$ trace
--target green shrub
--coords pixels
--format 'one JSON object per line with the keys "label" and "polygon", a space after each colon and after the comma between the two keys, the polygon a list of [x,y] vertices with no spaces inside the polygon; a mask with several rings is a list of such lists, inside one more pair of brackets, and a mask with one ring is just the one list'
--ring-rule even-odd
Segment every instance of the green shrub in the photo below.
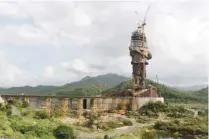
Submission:
{"label": "green shrub", "polygon": [[31,135],[35,137],[41,137],[47,135],[45,136],[50,135],[54,134],[53,133],[53,131],[56,127],[51,123],[47,122],[47,120],[40,120],[43,121],[37,124],[32,123],[34,122],[27,123],[29,122],[25,122],[21,120],[17,121],[13,120],[12,122],[11,120],[11,129],[12,127],[13,131],[17,131],[25,135]]}
{"label": "green shrub", "polygon": [[156,131],[154,130],[149,130],[143,129],[141,132],[141,138],[144,139],[155,139],[156,137]]}
{"label": "green shrub", "polygon": [[106,125],[107,129],[105,130],[111,129],[112,127],[112,129],[117,128],[123,126],[123,125],[116,121],[110,121],[106,123]]}
{"label": "green shrub", "polygon": [[16,99],[12,100],[9,100],[7,101],[9,105],[11,105],[15,106],[19,108],[22,106],[20,102],[17,101],[19,100],[14,100]]}
{"label": "green shrub", "polygon": [[3,103],[0,103],[0,111],[5,111],[5,105],[4,107]]}
{"label": "green shrub", "polygon": [[35,114],[34,118],[39,119],[46,119],[50,117],[48,113],[45,111],[36,111]]}
{"label": "green shrub", "polygon": [[149,120],[150,119],[146,116],[139,116],[136,121],[139,123],[147,123]]}
{"label": "green shrub", "polygon": [[104,139],[110,139],[108,135],[106,135],[105,134]]}
{"label": "green shrub", "polygon": [[23,116],[27,116],[32,112],[30,111],[24,111],[20,114]]}
{"label": "green shrub", "polygon": [[127,111],[132,111],[132,105],[130,104],[126,104]]}
{"label": "green shrub", "polygon": [[181,118],[186,117],[186,114],[178,112],[179,111],[174,111],[170,112],[166,115],[169,117],[177,118]]}
{"label": "green shrub", "polygon": [[92,115],[89,115],[89,119],[87,123],[86,122],[86,126],[92,128],[92,124],[93,126],[95,124],[95,120],[98,120],[99,116],[94,114],[90,114]]}
{"label": "green shrub", "polygon": [[207,111],[198,111],[198,115],[201,116],[207,116],[208,115]]}
{"label": "green shrub", "polygon": [[169,132],[173,134],[176,132],[177,132],[183,135],[189,135],[187,134],[194,135],[208,135],[207,118],[194,117],[192,118],[188,118],[184,119],[184,122],[180,122],[179,120],[174,120],[169,122],[165,122],[159,121],[155,123],[154,128],[159,130],[163,130],[167,132]]}
{"label": "green shrub", "polygon": [[71,127],[63,125],[58,126],[54,131],[54,135],[58,138],[56,139],[73,139],[73,131]]}
{"label": "green shrub", "polygon": [[124,119],[123,122],[124,125],[128,126],[132,126],[133,124],[130,120],[126,119]]}
{"label": "green shrub", "polygon": [[6,114],[7,116],[11,116],[12,112],[12,106],[9,104],[8,103],[5,107]]}
{"label": "green shrub", "polygon": [[25,99],[22,103],[22,108],[27,108],[29,105],[28,101],[25,101]]}
{"label": "green shrub", "polygon": [[40,139],[57,139],[52,135],[43,135],[45,136],[41,136]]}

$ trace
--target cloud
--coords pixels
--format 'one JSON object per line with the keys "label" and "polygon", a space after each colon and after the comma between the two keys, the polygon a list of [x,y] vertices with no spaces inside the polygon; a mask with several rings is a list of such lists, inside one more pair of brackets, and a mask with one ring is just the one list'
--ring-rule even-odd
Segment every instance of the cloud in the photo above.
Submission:
{"label": "cloud", "polygon": [[[147,6],[151,3],[151,7],[147,15],[147,21],[146,32],[148,40],[148,45],[153,55],[153,59],[151,59],[147,68],[148,78],[155,79],[156,73],[159,77],[160,81],[170,84],[188,84],[205,83],[208,76],[208,56],[207,52],[208,48],[209,17],[207,13],[209,4],[207,0],[197,1],[193,0],[177,1],[170,1],[123,2],[101,2],[97,3],[87,2],[27,2],[5,3],[0,3],[0,19],[5,19],[0,26],[0,41],[1,49],[6,53],[7,59],[4,58],[4,63],[1,70],[10,71],[0,81],[6,81],[6,85],[12,83],[17,85],[32,84],[62,84],[73,81],[78,80],[87,75],[94,76],[110,72],[125,75],[131,77],[132,67],[130,63],[131,59],[128,50],[131,32],[137,29],[137,20],[143,20]],[[23,74],[25,79],[20,82],[17,81]],[[135,15],[134,11],[138,11],[139,18]]]}
{"label": "cloud", "polygon": [[10,64],[8,60],[7,60],[5,52],[1,50],[0,53],[0,82],[1,86],[8,86],[12,87],[10,86],[22,85],[27,83],[28,84],[32,84],[32,76],[29,75],[31,74],[29,74],[23,69],[22,69],[16,65],[15,65],[11,63]]}

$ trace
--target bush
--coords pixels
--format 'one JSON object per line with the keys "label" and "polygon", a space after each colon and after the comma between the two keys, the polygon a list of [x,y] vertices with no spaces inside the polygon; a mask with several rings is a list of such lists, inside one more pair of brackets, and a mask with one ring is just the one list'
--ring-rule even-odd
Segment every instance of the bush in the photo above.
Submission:
{"label": "bush", "polygon": [[20,102],[17,101],[19,100],[14,100],[16,99],[12,100],[8,100],[8,104],[11,105],[15,106],[19,108],[22,106]]}
{"label": "bush", "polygon": [[126,104],[127,111],[132,111],[132,105],[130,104]]}
{"label": "bush", "polygon": [[73,139],[73,131],[71,127],[63,125],[61,125],[57,127],[54,131],[54,135],[59,139]]}
{"label": "bush", "polygon": [[156,131],[154,130],[148,130],[144,129],[141,131],[141,135],[142,139],[155,139],[157,134],[156,135]]}
{"label": "bush", "polygon": [[32,112],[30,111],[24,111],[20,114],[23,116],[27,116]]}
{"label": "bush", "polygon": [[166,115],[169,117],[177,118],[181,118],[186,117],[186,114],[178,112],[179,111],[174,111],[170,112]]}
{"label": "bush", "polygon": [[201,116],[207,116],[209,114],[205,111],[198,111],[198,115]]}
{"label": "bush", "polygon": [[50,117],[48,113],[45,111],[36,111],[35,114],[34,118],[39,119],[46,119]]}
{"label": "bush", "polygon": [[139,123],[147,123],[149,120],[150,119],[146,116],[139,116],[136,121]]}
{"label": "bush", "polygon": [[8,116],[11,116],[12,114],[12,106],[9,104],[7,104],[5,108],[6,112],[7,117]]}
{"label": "bush", "polygon": [[104,139],[110,139],[108,135],[106,135],[105,134]]}
{"label": "bush", "polygon": [[106,125],[107,129],[105,130],[111,129],[112,127],[112,129],[117,128],[122,126],[119,122],[115,121],[110,121],[106,123]]}
{"label": "bush", "polygon": [[133,124],[130,120],[124,119],[123,122],[124,125],[128,126],[132,126]]}
{"label": "bush", "polygon": [[24,100],[22,103],[22,108],[26,108],[30,105],[29,104],[28,102]]}
{"label": "bush", "polygon": [[[35,137],[50,136],[52,135],[54,130],[57,126],[56,127],[56,123],[53,123],[48,120],[39,120],[41,121],[37,124],[32,122],[33,121],[29,122],[26,122],[22,120],[11,120],[10,122],[11,124],[11,129],[12,127],[13,131],[17,131],[25,135],[31,135]],[[28,137],[28,139],[32,139],[30,138]]]}

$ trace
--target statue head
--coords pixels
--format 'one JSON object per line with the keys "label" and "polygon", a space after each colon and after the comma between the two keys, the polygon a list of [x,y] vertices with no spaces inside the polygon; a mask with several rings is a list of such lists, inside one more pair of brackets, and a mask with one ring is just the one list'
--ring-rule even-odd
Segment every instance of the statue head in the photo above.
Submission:
{"label": "statue head", "polygon": [[132,32],[131,40],[139,40],[140,34],[137,29],[136,31]]}

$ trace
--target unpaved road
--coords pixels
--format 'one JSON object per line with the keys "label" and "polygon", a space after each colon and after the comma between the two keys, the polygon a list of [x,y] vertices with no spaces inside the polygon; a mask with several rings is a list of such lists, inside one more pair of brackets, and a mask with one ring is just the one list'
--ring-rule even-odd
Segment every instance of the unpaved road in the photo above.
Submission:
{"label": "unpaved road", "polygon": [[194,113],[194,117],[196,117],[198,115],[198,111],[193,109],[187,108],[185,108],[185,109]]}
{"label": "unpaved road", "polygon": [[[112,137],[118,135],[124,134],[132,131],[137,128],[141,128],[145,126],[154,125],[154,122],[145,124],[142,124],[138,123],[134,120],[132,120],[133,124],[132,126],[128,126],[114,129],[112,132],[108,133],[106,133],[109,137]],[[95,132],[92,133],[80,132],[81,133],[77,136],[81,139],[95,139],[99,137],[104,137],[105,133],[96,133],[97,132],[93,133]]]}

